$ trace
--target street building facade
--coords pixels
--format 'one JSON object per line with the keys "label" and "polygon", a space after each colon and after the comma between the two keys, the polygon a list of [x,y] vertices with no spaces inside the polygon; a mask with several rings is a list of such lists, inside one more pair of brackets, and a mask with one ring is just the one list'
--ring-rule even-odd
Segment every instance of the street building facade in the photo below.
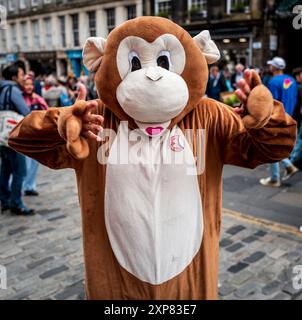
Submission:
{"label": "street building facade", "polygon": [[267,60],[277,55],[282,56],[287,62],[289,71],[301,65],[302,47],[297,45],[297,41],[301,38],[302,29],[295,29],[293,25],[293,20],[297,14],[294,9],[296,5],[301,4],[301,1],[295,0],[188,0],[171,1],[150,0],[147,14],[152,14],[167,17],[172,19],[183,27],[193,36],[206,29],[210,30],[212,36],[221,51],[222,55],[221,64],[232,64],[241,63],[246,66],[260,67],[265,65]]}
{"label": "street building facade", "polygon": [[205,29],[209,29],[222,54],[221,64],[233,66],[239,62],[246,66],[260,67],[265,65],[267,60],[276,55],[282,56],[287,61],[289,72],[293,68],[301,65],[302,48],[296,44],[301,35],[301,30],[293,28],[294,13],[293,8],[300,2],[296,0],[186,0],[170,1],[162,0],[129,0],[117,1],[95,0],[0,0],[0,7],[5,8],[7,13],[7,20],[5,28],[0,29],[0,67],[18,59],[24,60],[29,67],[37,73],[44,73],[55,72],[59,75],[73,73],[77,76],[86,71],[83,65],[81,50],[85,40],[90,36],[99,36],[106,37],[113,28],[125,21],[143,15],[155,15],[169,18],[181,25],[193,36]]}
{"label": "street building facade", "polygon": [[0,65],[5,65],[16,60],[23,60],[27,66],[38,74],[56,72],[59,76],[72,73],[77,76],[86,71],[82,62],[82,47],[86,39],[90,36],[99,36],[106,37],[111,30],[116,26],[129,19],[142,15],[141,0],[112,1],[92,0],[93,1],[67,0],[0,0],[0,5],[6,8],[7,14],[7,21],[5,29],[0,29]]}

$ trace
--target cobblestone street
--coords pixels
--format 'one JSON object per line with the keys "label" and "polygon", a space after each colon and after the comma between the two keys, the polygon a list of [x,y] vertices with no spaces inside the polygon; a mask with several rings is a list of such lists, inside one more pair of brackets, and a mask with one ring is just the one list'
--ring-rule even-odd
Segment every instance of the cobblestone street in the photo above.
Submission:
{"label": "cobblestone street", "polygon": [[[39,197],[26,198],[26,203],[37,210],[37,214],[32,217],[26,217],[13,216],[8,213],[0,215],[0,264],[6,266],[8,279],[6,290],[0,290],[0,299],[84,299],[83,280],[84,269],[83,264],[81,230],[81,221],[74,176],[72,170],[54,171],[44,168],[40,168],[38,183]],[[302,264],[302,236],[295,228],[268,222],[239,214],[229,210],[224,210],[221,238],[219,295],[221,299],[302,299],[302,290],[294,290],[292,283],[293,271],[293,266]]]}

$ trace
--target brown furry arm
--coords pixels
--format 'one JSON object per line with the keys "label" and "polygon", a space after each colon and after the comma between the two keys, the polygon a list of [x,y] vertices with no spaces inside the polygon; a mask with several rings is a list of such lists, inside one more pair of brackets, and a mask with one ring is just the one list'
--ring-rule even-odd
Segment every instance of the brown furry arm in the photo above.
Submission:
{"label": "brown furry arm", "polygon": [[22,120],[14,129],[10,135],[9,142],[9,146],[17,151],[26,155],[53,169],[70,168],[75,168],[79,165],[80,161],[88,156],[89,150],[87,139],[81,136],[81,120],[79,114],[85,106],[85,101],[78,101],[74,106],[63,108],[51,108],[46,111],[34,111]]}
{"label": "brown furry arm", "polygon": [[216,112],[215,126],[217,141],[221,146],[221,159],[224,164],[229,164],[252,168],[265,163],[274,163],[289,156],[294,146],[296,135],[296,123],[285,111],[282,103],[275,100],[273,110],[268,122],[263,127],[256,129],[247,129],[244,124],[244,121],[228,107],[221,103],[215,102],[215,114]]}

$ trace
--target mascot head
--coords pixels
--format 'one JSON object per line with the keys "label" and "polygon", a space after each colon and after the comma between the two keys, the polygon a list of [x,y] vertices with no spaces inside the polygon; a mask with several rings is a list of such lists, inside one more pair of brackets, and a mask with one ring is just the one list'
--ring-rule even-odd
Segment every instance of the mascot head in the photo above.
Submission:
{"label": "mascot head", "polygon": [[200,98],[204,95],[208,77],[208,70],[207,65],[216,62],[220,56],[219,50],[211,39],[208,31],[203,31],[193,38],[181,27],[167,19],[156,17],[140,17],[128,21],[113,30],[109,35],[107,40],[100,37],[92,37],[86,41],[83,51],[83,57],[84,63],[88,70],[96,73],[95,81],[99,96],[108,108],[122,120],[134,121],[139,128],[149,124],[161,124],[165,127],[171,126],[179,121],[196,106]]}

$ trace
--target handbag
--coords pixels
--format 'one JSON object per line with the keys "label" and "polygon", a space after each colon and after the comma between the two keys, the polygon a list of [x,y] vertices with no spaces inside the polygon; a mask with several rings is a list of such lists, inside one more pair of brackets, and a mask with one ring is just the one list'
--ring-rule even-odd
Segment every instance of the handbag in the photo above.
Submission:
{"label": "handbag", "polygon": [[[5,95],[3,101],[3,105],[0,105],[0,146],[3,146],[8,147],[8,141],[10,133],[15,127],[24,117],[24,116],[12,110],[11,95],[12,90],[12,86],[11,84],[7,90],[6,89]],[[1,91],[5,88],[6,87],[3,87]]]}
{"label": "handbag", "polygon": [[9,110],[7,111],[0,111],[0,146],[4,146],[8,147],[8,140],[10,133],[15,127],[24,117],[16,112]]}

